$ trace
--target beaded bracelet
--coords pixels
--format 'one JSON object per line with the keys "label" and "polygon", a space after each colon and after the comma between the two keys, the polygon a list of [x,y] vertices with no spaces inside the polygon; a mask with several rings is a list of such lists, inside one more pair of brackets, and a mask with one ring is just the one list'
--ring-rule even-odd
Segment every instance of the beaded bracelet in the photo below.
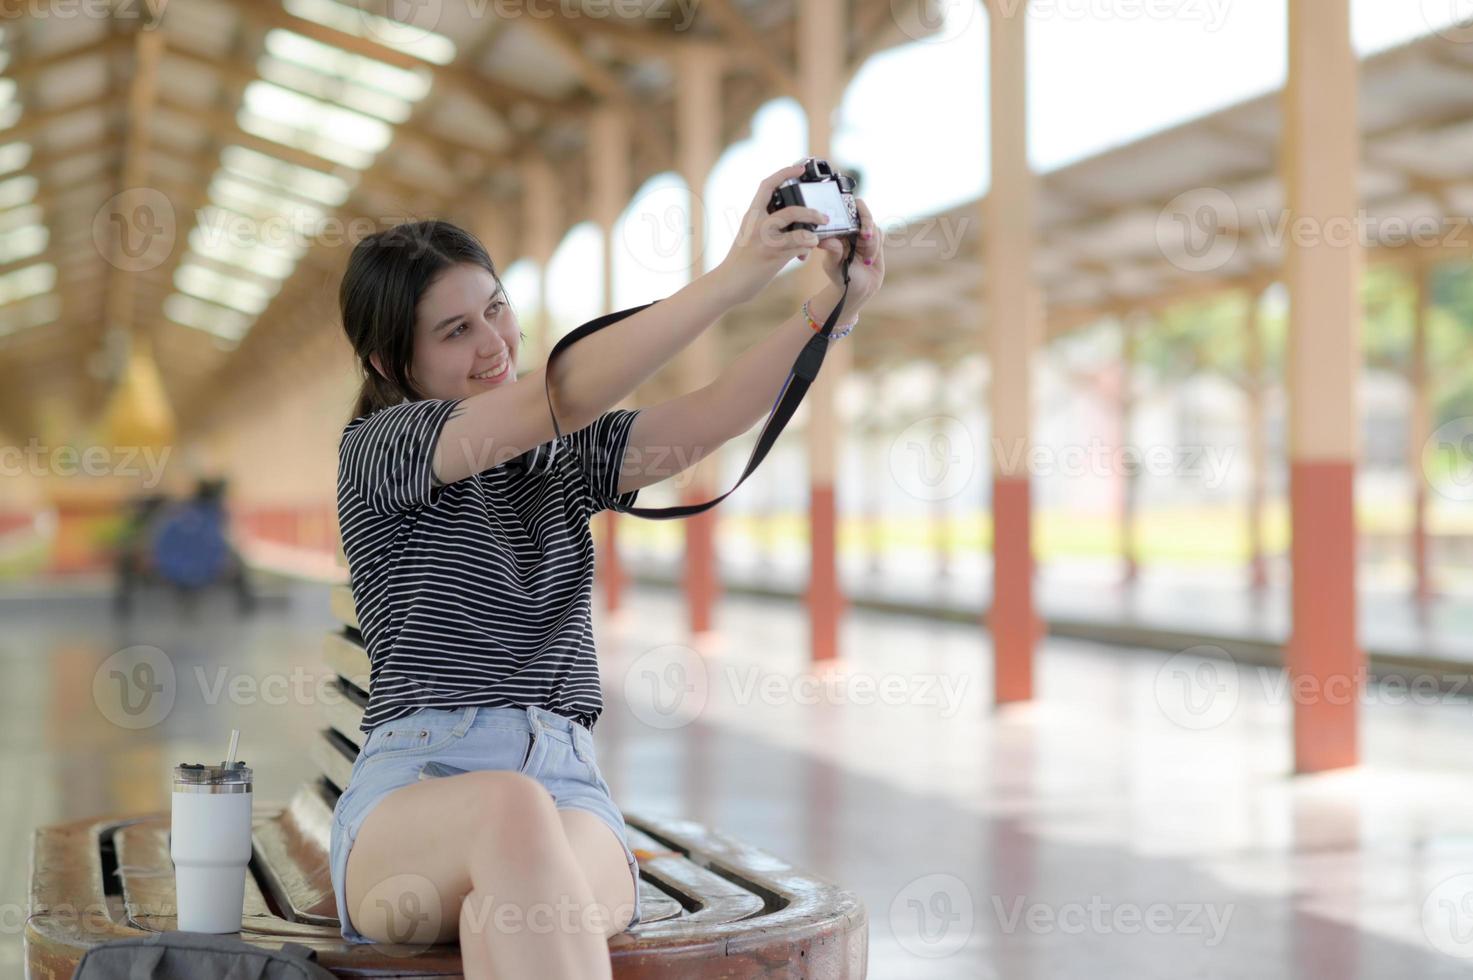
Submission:
{"label": "beaded bracelet", "polygon": [[[836,324],[835,331],[828,336],[831,341],[840,339],[848,335],[860,319],[857,317],[845,324]],[[809,301],[805,300],[802,306],[802,311],[810,327],[816,331],[821,331],[823,324],[813,317],[809,309]],[[840,326],[844,327],[843,331],[837,330]]]}

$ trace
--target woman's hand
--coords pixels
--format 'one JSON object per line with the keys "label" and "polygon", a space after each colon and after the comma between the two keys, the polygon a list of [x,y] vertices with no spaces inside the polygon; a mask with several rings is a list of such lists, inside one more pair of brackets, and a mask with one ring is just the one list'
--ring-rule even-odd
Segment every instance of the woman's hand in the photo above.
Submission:
{"label": "woman's hand", "polygon": [[[883,233],[874,222],[867,206],[862,199],[855,197],[861,224],[855,243],[855,254],[849,269],[850,281],[841,319],[848,321],[880,287],[884,274]],[[840,235],[823,239],[817,247],[822,254],[823,267],[830,281],[837,289],[842,290],[844,285],[841,267],[848,248],[848,240]],[[798,257],[807,258],[805,252]]]}
{"label": "woman's hand", "polygon": [[794,205],[768,214],[767,204],[779,183],[803,173],[804,166],[800,163],[779,170],[762,181],[743,219],[735,240],[728,254],[714,271],[726,282],[735,304],[754,298],[794,256],[805,255],[819,244],[818,235],[800,228],[785,233],[781,229],[796,222],[822,224],[830,219],[818,210]]}

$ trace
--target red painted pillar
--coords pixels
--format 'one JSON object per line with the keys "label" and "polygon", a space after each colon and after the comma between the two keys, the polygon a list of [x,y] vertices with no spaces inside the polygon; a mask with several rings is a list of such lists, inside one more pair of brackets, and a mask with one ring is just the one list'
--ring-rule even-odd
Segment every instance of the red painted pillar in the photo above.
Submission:
{"label": "red painted pillar", "polygon": [[1308,241],[1289,240],[1287,261],[1291,306],[1289,369],[1292,551],[1292,628],[1287,655],[1294,709],[1295,771],[1314,772],[1358,762],[1358,715],[1364,658],[1357,639],[1356,545],[1354,486],[1359,417],[1355,394],[1361,363],[1361,247],[1335,238],[1331,232],[1338,222],[1353,226],[1358,205],[1357,60],[1351,42],[1349,0],[1289,0],[1289,80],[1285,90],[1285,174],[1291,218],[1324,232]]}
{"label": "red painted pillar", "polygon": [[[677,168],[689,191],[690,278],[695,279],[716,263],[707,262],[705,235],[708,220],[703,201],[703,188],[720,151],[721,63],[698,48],[677,51],[676,150]],[[698,634],[713,629],[718,576],[716,529],[719,507],[682,520],[685,537],[683,581],[691,631]],[[709,383],[720,373],[718,339],[713,328],[692,342],[682,361],[685,389],[693,391]],[[719,452],[706,457],[696,465],[693,478],[680,496],[684,503],[700,503],[716,497]]]}
{"label": "red painted pillar", "polygon": [[[689,608],[689,624],[692,632],[699,633],[714,629],[714,609],[718,598],[719,580],[717,568],[715,508],[685,519],[685,551],[683,567],[683,585]],[[703,503],[715,495],[707,486],[696,484],[682,494],[682,504]]]}
{"label": "red painted pillar", "polygon": [[[852,362],[851,340],[832,343],[820,373],[806,397],[807,419],[806,434],[810,480],[810,574],[806,597],[810,623],[811,656],[814,661],[827,661],[839,657],[839,632],[844,603],[838,574],[836,484],[838,449],[845,432],[837,417],[836,393]],[[843,47],[834,40],[847,36],[845,15],[848,5],[840,0],[807,0],[798,7],[798,54],[799,84],[808,130],[808,153],[830,160],[833,119],[841,98],[844,63]],[[803,297],[818,293],[828,282],[820,263],[811,258],[800,271]]]}
{"label": "red painted pillar", "polygon": [[606,510],[599,515],[601,534],[596,549],[596,584],[603,593],[605,612],[614,613],[620,609],[623,588],[626,581],[618,548],[617,532],[620,516],[616,511]]}
{"label": "red painted pillar", "polygon": [[1033,272],[1036,179],[1028,160],[1026,114],[1026,3],[1009,0],[987,0],[991,25],[989,41],[991,152],[991,187],[982,205],[988,342],[991,365],[990,405],[993,457],[993,600],[985,622],[992,634],[994,657],[994,699],[998,705],[1031,699],[1033,692],[1033,658],[1039,631],[1033,599],[1029,467],[1032,359],[1037,349],[1043,311]]}

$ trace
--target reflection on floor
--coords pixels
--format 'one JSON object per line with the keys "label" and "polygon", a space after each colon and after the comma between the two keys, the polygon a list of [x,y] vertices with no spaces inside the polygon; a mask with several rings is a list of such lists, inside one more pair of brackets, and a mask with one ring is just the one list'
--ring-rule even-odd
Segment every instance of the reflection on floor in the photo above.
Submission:
{"label": "reflection on floor", "polygon": [[[1310,778],[1289,776],[1289,695],[1273,673],[1164,654],[1052,639],[1040,652],[1037,703],[997,714],[989,708],[987,638],[973,627],[854,611],[845,623],[842,663],[809,673],[802,607],[789,600],[728,599],[719,610],[720,632],[691,643],[674,593],[641,589],[618,615],[599,622],[607,708],[595,730],[600,766],[625,809],[700,819],[858,891],[870,912],[872,977],[1417,977],[1463,975],[1473,951],[1473,734],[1458,696],[1373,689],[1364,694],[1364,767]],[[206,605],[188,622],[162,607],[120,628],[97,597],[1,603],[0,774],[0,975],[19,975],[29,832],[35,825],[101,813],[167,808],[169,766],[221,756],[231,726],[243,729],[240,755],[256,769],[258,801],[283,801],[312,768],[298,747],[314,731],[321,636],[331,623],[323,588],[303,585],[251,620]],[[135,643],[165,650],[174,669],[175,705],[159,725],[131,731],[107,719],[93,701],[93,685],[108,655]]]}
{"label": "reflection on floor", "polygon": [[[1202,643],[1220,637],[1281,646],[1289,632],[1290,597],[1286,562],[1270,562],[1269,586],[1256,591],[1247,587],[1244,576],[1217,568],[1146,567],[1132,588],[1122,585],[1118,561],[1069,560],[1041,565],[1035,591],[1042,615],[1074,636],[1087,635],[1093,627],[1128,636],[1163,631],[1198,634]],[[1466,583],[1453,586],[1424,606],[1411,601],[1409,584],[1362,568],[1359,579],[1359,625],[1362,645],[1370,655],[1473,663],[1473,593]],[[851,600],[903,611],[975,619],[991,599],[991,570],[985,555],[954,556],[943,576],[932,559],[912,554],[891,556],[880,566],[859,555],[845,555],[839,566],[843,590]],[[807,553],[765,554],[723,539],[719,577],[729,591],[784,597],[801,595],[807,583]],[[679,580],[679,554],[626,551],[625,562],[642,582],[666,585]]]}

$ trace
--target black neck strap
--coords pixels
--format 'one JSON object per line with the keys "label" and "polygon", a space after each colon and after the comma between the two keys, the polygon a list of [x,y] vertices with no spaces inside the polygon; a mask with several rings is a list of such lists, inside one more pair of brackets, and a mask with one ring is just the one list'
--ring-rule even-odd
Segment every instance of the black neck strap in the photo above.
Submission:
{"label": "black neck strap", "polygon": [[[841,265],[844,287],[839,300],[819,331],[815,331],[798,356],[759,435],[756,445],[741,476],[733,487],[718,497],[702,503],[660,508],[631,507],[621,512],[649,519],[671,519],[692,516],[714,507],[737,489],[764,459],[802,401],[818,374],[830,343],[830,336],[842,312],[850,281],[849,269],[854,255],[855,241],[849,238],[846,255]],[[585,323],[560,339],[549,353],[544,371],[545,392],[558,443],[562,442],[563,436],[554,412],[550,386],[551,364],[564,350],[585,337],[654,304],[650,303],[605,315]]]}

